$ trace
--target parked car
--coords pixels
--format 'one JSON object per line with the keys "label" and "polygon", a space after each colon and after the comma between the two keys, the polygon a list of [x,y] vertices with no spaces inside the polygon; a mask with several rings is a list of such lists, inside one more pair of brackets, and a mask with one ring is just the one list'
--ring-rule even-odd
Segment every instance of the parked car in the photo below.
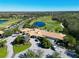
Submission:
{"label": "parked car", "polygon": [[18,34],[13,34],[12,37],[16,37],[17,35]]}
{"label": "parked car", "polygon": [[51,48],[51,49],[55,51],[56,51],[53,45]]}
{"label": "parked car", "polygon": [[72,57],[75,58],[77,57],[75,52],[71,50],[72,51],[69,50],[65,52],[67,55]]}

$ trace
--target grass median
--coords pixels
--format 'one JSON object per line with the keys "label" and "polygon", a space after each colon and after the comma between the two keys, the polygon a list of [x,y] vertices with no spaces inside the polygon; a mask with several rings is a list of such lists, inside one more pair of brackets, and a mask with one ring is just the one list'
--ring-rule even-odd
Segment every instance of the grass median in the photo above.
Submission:
{"label": "grass median", "polygon": [[31,43],[29,42],[24,43],[26,44],[18,44],[20,45],[17,44],[13,46],[14,52],[15,54],[25,50],[31,46]]}

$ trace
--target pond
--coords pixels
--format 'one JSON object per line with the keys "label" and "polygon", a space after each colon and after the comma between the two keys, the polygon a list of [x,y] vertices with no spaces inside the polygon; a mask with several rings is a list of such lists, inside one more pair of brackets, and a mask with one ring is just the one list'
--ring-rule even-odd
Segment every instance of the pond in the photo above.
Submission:
{"label": "pond", "polygon": [[2,24],[8,21],[6,20],[0,20],[0,24]]}
{"label": "pond", "polygon": [[33,25],[37,27],[41,27],[45,26],[45,23],[43,22],[35,22]]}

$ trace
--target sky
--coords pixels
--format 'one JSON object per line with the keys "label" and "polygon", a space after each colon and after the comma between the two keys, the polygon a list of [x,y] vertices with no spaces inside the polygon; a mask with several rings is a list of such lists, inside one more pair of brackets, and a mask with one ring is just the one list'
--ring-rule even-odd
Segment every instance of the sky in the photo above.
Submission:
{"label": "sky", "polygon": [[0,11],[79,11],[79,0],[0,0]]}

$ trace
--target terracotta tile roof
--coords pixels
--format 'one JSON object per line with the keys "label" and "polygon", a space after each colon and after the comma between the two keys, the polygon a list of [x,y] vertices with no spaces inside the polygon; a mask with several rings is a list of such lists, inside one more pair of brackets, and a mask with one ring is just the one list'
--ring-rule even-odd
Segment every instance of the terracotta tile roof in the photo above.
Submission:
{"label": "terracotta tile roof", "polygon": [[60,33],[49,32],[42,30],[34,28],[36,29],[34,29],[24,28],[26,29],[21,29],[22,32],[29,33],[31,37],[33,35],[38,36],[42,36],[40,37],[44,36],[48,37],[55,38],[63,40],[65,35]]}

